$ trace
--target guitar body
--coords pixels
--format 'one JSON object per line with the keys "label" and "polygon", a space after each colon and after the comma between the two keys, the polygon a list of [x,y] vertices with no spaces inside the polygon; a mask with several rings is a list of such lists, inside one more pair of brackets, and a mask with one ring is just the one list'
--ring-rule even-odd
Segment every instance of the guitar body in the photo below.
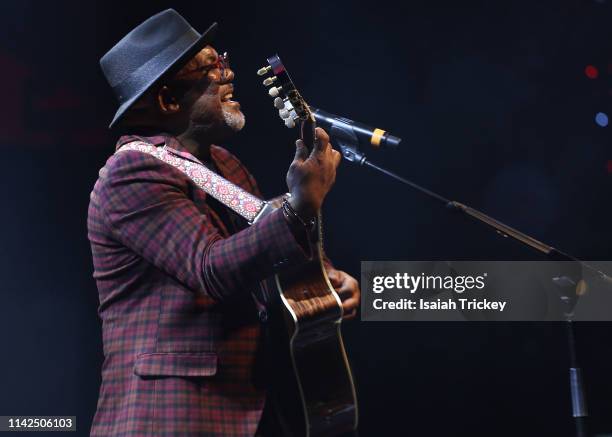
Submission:
{"label": "guitar body", "polygon": [[271,401],[277,414],[277,420],[283,429],[283,435],[294,437],[336,436],[357,428],[357,401],[352,377],[340,331],[342,309],[339,298],[331,286],[325,272],[322,255],[321,244],[317,243],[317,254],[312,261],[296,270],[284,272],[267,281],[264,286],[268,297],[268,317],[265,336]]}
{"label": "guitar body", "polygon": [[[322,243],[321,220],[319,215],[311,244],[315,251],[311,261],[296,268],[283,271],[261,285],[268,315],[264,335],[270,401],[285,437],[326,437],[337,436],[357,429],[358,419],[356,393],[340,330],[343,312],[340,299],[331,285],[325,270]],[[258,75],[275,74],[264,81],[264,86],[275,85],[268,93],[275,98],[275,105],[288,128],[300,125],[300,136],[307,148],[311,151],[316,140],[314,116],[292,81],[279,56],[275,55],[267,59],[269,65],[258,71]],[[269,201],[267,211],[281,205],[282,198]]]}

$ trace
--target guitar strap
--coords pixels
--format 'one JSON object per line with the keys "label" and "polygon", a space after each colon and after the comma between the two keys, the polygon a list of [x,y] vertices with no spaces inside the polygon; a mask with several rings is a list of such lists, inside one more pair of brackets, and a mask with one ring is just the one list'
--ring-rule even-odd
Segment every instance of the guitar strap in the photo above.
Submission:
{"label": "guitar strap", "polygon": [[208,194],[247,220],[252,225],[260,216],[268,203],[260,199],[241,188],[209,169],[203,164],[199,162],[194,162],[170,153],[165,146],[160,147],[140,141],[133,141],[123,145],[115,153],[133,150],[149,154],[162,161],[176,168],[187,176],[200,188]]}
{"label": "guitar strap", "polygon": [[[197,186],[217,200],[247,220],[249,224],[253,224],[261,216],[268,203],[251,194],[209,169],[200,162],[194,162],[170,153],[165,146],[161,147],[139,141],[135,141],[124,144],[115,153],[132,150],[149,154],[162,161],[176,168],[190,178]],[[251,292],[255,304],[259,314],[265,313],[266,306],[263,302],[267,302],[266,292],[262,286],[259,290]]]}

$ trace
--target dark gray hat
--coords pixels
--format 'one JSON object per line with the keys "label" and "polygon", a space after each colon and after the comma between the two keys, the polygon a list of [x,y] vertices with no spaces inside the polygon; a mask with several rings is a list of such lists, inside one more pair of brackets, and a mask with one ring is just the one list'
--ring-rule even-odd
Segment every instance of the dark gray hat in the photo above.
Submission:
{"label": "dark gray hat", "polygon": [[135,28],[122,39],[100,59],[100,65],[109,84],[113,90],[120,105],[109,127],[113,128],[134,102],[161,79],[165,76],[177,71],[192,57],[212,40],[217,28],[217,23],[214,23],[201,35],[191,27],[187,21],[173,9],[168,9],[151,17]]}

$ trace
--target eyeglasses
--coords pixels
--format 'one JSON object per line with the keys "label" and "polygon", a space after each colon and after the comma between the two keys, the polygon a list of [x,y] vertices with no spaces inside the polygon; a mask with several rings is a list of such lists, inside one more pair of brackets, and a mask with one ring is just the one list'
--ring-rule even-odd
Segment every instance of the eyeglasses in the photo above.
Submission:
{"label": "eyeglasses", "polygon": [[218,55],[216,62],[209,65],[201,66],[192,70],[186,71],[175,77],[180,80],[182,77],[193,73],[202,71],[207,73],[211,70],[218,68],[221,74],[220,77],[223,78],[225,77],[225,69],[230,69],[229,62],[229,56],[227,52],[224,52],[223,55]]}

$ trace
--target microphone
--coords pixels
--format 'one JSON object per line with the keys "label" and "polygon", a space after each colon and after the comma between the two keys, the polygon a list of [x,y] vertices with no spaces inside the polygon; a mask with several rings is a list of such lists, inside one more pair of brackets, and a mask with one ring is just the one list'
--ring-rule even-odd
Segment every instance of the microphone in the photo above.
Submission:
{"label": "microphone", "polygon": [[353,144],[370,145],[376,148],[384,148],[396,149],[402,139],[393,135],[386,131],[378,128],[373,128],[361,123],[329,113],[320,109],[310,107],[317,124],[322,126],[329,133],[330,137],[335,137],[340,140]]}

